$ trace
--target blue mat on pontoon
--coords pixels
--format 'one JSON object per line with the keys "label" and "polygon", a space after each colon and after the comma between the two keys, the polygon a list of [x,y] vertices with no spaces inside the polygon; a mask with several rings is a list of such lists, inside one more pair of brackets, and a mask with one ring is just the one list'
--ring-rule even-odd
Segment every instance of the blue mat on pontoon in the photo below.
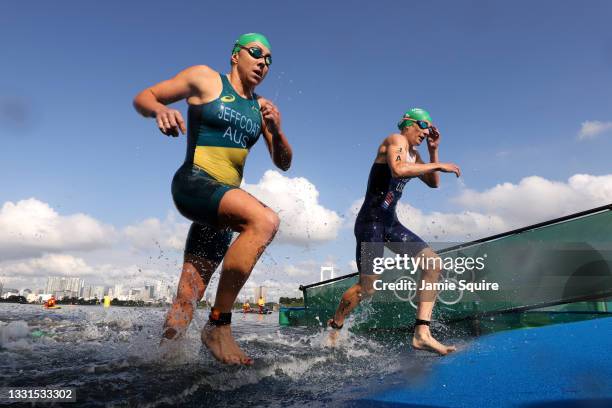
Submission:
{"label": "blue mat on pontoon", "polygon": [[352,407],[506,407],[551,408],[555,407],[612,408],[612,317],[574,323],[562,324],[533,329],[523,329],[499,333],[476,339],[468,348],[446,357],[440,358],[422,384],[393,388],[350,403]]}

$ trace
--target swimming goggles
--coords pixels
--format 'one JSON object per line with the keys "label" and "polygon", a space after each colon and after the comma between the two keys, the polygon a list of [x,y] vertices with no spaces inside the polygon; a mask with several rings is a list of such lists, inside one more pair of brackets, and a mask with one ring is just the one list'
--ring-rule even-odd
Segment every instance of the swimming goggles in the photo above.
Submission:
{"label": "swimming goggles", "polygon": [[414,122],[418,125],[420,129],[428,129],[432,128],[426,121],[413,119],[408,117],[404,117],[403,120],[409,120]]}
{"label": "swimming goggles", "polygon": [[251,57],[256,58],[254,59],[259,59],[263,58],[266,66],[270,66],[272,63],[272,58],[270,54],[266,55],[263,55],[263,51],[261,48],[257,47],[247,47],[240,45],[238,45],[238,47],[247,51]]}

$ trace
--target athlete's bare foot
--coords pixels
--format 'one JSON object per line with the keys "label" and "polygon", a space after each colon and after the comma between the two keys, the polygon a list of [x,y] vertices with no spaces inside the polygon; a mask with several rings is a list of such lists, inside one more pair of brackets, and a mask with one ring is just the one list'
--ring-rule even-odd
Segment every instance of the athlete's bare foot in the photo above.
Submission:
{"label": "athlete's bare foot", "polygon": [[166,342],[175,340],[179,340],[183,338],[185,333],[185,329],[183,328],[166,327],[163,332],[162,337],[160,344],[166,343]]}
{"label": "athlete's bare foot", "polygon": [[415,349],[435,352],[441,355],[446,355],[457,350],[455,346],[448,346],[441,343],[432,337],[428,326],[420,325],[415,328],[415,332],[412,341],[412,345]]}
{"label": "athlete's bare foot", "polygon": [[160,345],[170,342],[180,340],[184,337],[193,315],[193,311],[195,308],[195,301],[179,300],[177,299],[172,305],[166,317],[163,329],[162,338],[160,342]]}
{"label": "athlete's bare foot", "polygon": [[[327,321],[327,327],[329,327],[332,329],[330,332],[328,339],[331,347],[335,347],[336,345],[337,340],[339,336],[339,332],[342,326],[343,326],[343,322],[339,322],[332,318]],[[335,322],[336,327],[332,327],[332,323]]]}
{"label": "athlete's bare foot", "polygon": [[235,341],[231,333],[230,325],[221,325],[217,326],[207,323],[203,329],[201,335],[201,339],[203,343],[217,360],[225,364],[234,365],[252,365],[254,361],[242,351]]}

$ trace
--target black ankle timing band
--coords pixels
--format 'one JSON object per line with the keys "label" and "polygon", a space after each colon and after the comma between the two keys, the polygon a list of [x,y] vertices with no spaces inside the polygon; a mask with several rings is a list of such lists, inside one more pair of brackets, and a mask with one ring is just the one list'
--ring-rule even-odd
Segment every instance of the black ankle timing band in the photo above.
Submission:
{"label": "black ankle timing band", "polygon": [[422,325],[430,326],[430,321],[419,319],[415,319],[415,326]]}
{"label": "black ankle timing band", "polygon": [[223,313],[218,310],[213,308],[210,313],[209,318],[209,322],[214,325],[217,326],[227,325],[231,324],[231,318],[232,314],[231,312]]}
{"label": "black ankle timing band", "polygon": [[342,325],[338,325],[335,321],[336,320],[332,320],[329,325],[334,329],[339,330],[343,328],[343,323]]}

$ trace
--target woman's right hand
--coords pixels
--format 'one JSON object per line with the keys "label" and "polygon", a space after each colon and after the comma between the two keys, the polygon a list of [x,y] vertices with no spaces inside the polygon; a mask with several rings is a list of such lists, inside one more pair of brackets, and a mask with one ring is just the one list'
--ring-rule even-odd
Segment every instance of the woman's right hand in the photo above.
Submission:
{"label": "woman's right hand", "polygon": [[447,173],[452,173],[456,174],[457,177],[460,177],[461,173],[460,167],[453,163],[440,163],[439,166],[439,171]]}
{"label": "woman's right hand", "polygon": [[187,130],[184,121],[181,114],[178,110],[171,109],[165,106],[164,106],[155,111],[155,116],[159,130],[166,135],[175,137],[179,136],[179,130],[183,135]]}

